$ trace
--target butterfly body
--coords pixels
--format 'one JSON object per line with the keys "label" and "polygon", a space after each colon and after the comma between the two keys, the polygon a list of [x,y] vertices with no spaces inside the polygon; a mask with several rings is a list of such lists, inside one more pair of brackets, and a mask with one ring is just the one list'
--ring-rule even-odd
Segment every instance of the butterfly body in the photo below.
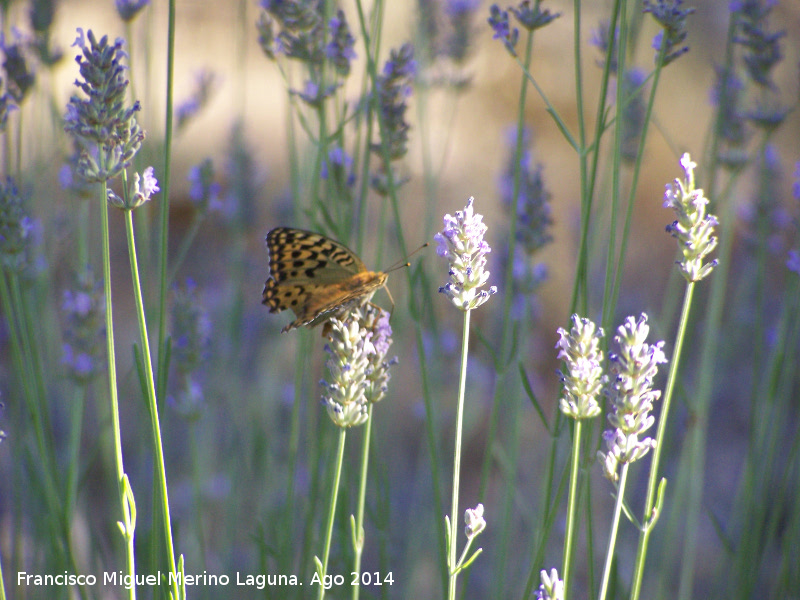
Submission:
{"label": "butterfly body", "polygon": [[375,291],[385,285],[388,274],[378,271],[369,271],[355,253],[337,242],[319,234],[298,229],[279,227],[268,232],[266,240],[269,254],[269,275],[262,296],[262,301],[273,314],[291,308],[297,319],[283,328],[283,332],[302,326],[314,326],[327,320],[333,316],[343,315],[353,308],[367,302]]}

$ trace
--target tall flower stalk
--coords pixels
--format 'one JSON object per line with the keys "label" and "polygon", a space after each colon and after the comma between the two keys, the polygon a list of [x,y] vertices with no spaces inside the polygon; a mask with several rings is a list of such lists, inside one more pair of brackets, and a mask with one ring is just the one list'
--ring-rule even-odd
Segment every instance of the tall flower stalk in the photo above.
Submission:
{"label": "tall flower stalk", "polygon": [[[369,308],[366,315],[356,308],[343,320],[331,318],[327,344],[325,348],[329,355],[326,364],[330,373],[330,381],[320,381],[323,388],[322,400],[333,423],[340,428],[338,442],[333,484],[329,504],[328,517],[322,558],[314,557],[319,588],[317,598],[323,600],[326,591],[325,587],[337,500],[342,468],[347,429],[368,423],[371,412],[371,405],[382,397],[388,377],[388,365],[382,361],[388,348],[388,322],[382,322]],[[358,523],[351,517],[354,548],[356,552],[356,564],[360,564],[360,556],[363,545],[363,489],[361,493]],[[362,461],[362,486],[365,486],[365,465]],[[359,596],[354,589],[354,598]]]}
{"label": "tall flower stalk", "polygon": [[659,515],[656,510],[658,472],[661,449],[686,331],[695,284],[709,275],[717,264],[716,259],[706,263],[707,256],[718,245],[714,230],[718,224],[717,217],[706,212],[708,201],[702,189],[696,187],[694,172],[696,165],[687,152],[680,161],[685,177],[667,185],[664,198],[664,206],[674,210],[677,218],[665,229],[677,239],[681,258],[677,262],[680,271],[687,282],[680,319],[675,340],[675,346],[663,400],[648,481],[648,485],[631,590],[631,600],[637,600],[640,592],[649,539],[653,526]]}
{"label": "tall flower stalk", "polygon": [[[73,136],[81,149],[76,171],[88,182],[100,182],[102,196],[101,209],[108,364],[118,481],[123,518],[118,524],[126,543],[128,576],[135,577],[134,540],[136,509],[131,486],[124,471],[119,419],[111,294],[110,242],[108,216],[108,203],[124,211],[135,303],[141,343],[140,367],[145,377],[145,385],[152,425],[158,487],[160,496],[168,563],[171,574],[177,574],[172,537],[169,503],[155,385],[135,244],[132,210],[148,201],[159,189],[151,168],[146,169],[141,177],[137,172],[131,186],[127,185],[127,171],[145,136],[134,116],[141,109],[138,102],[126,108],[128,82],[125,77],[123,41],[119,39],[111,45],[105,36],[99,40],[89,30],[88,43],[80,29],[75,45],[83,52],[78,58],[82,80],[75,83],[86,96],[73,95],[68,105],[65,129]],[[108,189],[108,181],[122,174],[123,195],[119,196]],[[176,577],[171,577],[172,596],[176,599],[186,596]],[[135,586],[131,586],[130,597],[135,598]]]}
{"label": "tall flower stalk", "polygon": [[565,362],[566,370],[560,374],[565,391],[559,402],[561,412],[566,416],[575,420],[574,427],[568,507],[563,559],[563,581],[561,591],[563,597],[567,594],[577,519],[578,474],[580,469],[580,450],[582,443],[582,421],[600,415],[601,410],[596,398],[600,395],[604,379],[602,366],[603,354],[599,344],[604,331],[597,328],[593,322],[574,314],[572,318],[573,325],[569,332],[562,328],[557,329],[560,339],[556,346],[559,350],[558,358]]}
{"label": "tall flower stalk", "polygon": [[[452,303],[464,313],[456,420],[451,513],[446,519],[449,580],[448,587],[448,600],[455,600],[457,576],[477,556],[477,552],[467,562],[464,553],[457,562],[457,524],[463,419],[469,337],[469,330],[471,311],[484,303],[497,291],[495,285],[487,289],[481,289],[487,283],[490,273],[486,270],[487,254],[492,250],[484,238],[487,227],[482,221],[482,216],[473,212],[473,198],[469,198],[463,211],[457,211],[454,217],[446,213],[444,220],[444,229],[434,237],[438,244],[437,253],[449,261],[449,281],[438,290],[450,299]],[[468,543],[472,542],[473,537],[468,535]]]}

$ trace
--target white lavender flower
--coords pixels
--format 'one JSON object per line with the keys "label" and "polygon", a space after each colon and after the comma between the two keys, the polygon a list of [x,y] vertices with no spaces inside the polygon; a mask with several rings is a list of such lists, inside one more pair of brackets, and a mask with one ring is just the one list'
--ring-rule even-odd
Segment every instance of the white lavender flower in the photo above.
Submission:
{"label": "white lavender flower", "polygon": [[608,453],[598,452],[598,458],[603,465],[604,475],[612,481],[616,481],[618,465],[622,463],[630,463],[642,457],[657,444],[652,438],[639,439],[654,423],[654,417],[650,414],[654,401],[660,399],[661,391],[651,389],[659,364],[668,362],[662,349],[664,341],[652,345],[645,343],[649,330],[647,315],[643,313],[637,322],[632,316],[627,317],[623,325],[618,328],[614,341],[618,347],[618,353],[610,355],[612,380],[607,393],[612,406],[608,418],[612,428],[603,433]]}
{"label": "white lavender flower", "polygon": [[465,534],[468,540],[472,540],[484,530],[486,526],[486,522],[483,517],[484,509],[483,504],[479,503],[474,509],[470,508],[465,511]]}
{"label": "white lavender flower", "polygon": [[538,600],[564,600],[564,585],[562,580],[558,578],[558,573],[556,569],[551,569],[550,574],[545,570],[541,570],[540,574],[542,583],[536,592],[536,596]]}
{"label": "white lavender flower", "polygon": [[124,199],[122,198],[109,189],[107,192],[108,200],[111,205],[124,210],[132,210],[140,206],[151,199],[151,196],[159,191],[158,182],[154,175],[154,171],[153,167],[147,167],[144,171],[142,177],[137,173],[134,174],[134,179],[129,192]]}
{"label": "white lavender flower", "polygon": [[599,347],[600,338],[604,335],[602,328],[598,330],[593,322],[585,318],[581,318],[576,314],[572,315],[573,326],[569,332],[562,328],[557,329],[560,339],[555,347],[559,349],[558,358],[566,362],[566,373],[559,372],[564,388],[564,395],[559,402],[561,411],[567,416],[576,419],[592,418],[598,415],[601,410],[595,398],[601,394],[604,381],[602,365],[603,354]]}
{"label": "white lavender flower", "polygon": [[457,307],[465,311],[477,308],[498,291],[494,285],[487,290],[481,290],[488,280],[490,274],[486,267],[487,260],[486,255],[492,250],[483,237],[488,227],[483,223],[481,214],[474,214],[472,206],[474,198],[470,197],[463,211],[457,211],[453,217],[447,213],[444,217],[444,229],[434,237],[438,244],[437,253],[448,259],[450,266],[449,272],[450,280],[438,291],[448,296]]}
{"label": "white lavender flower", "polygon": [[691,159],[688,153],[684,153],[680,161],[686,177],[683,181],[676,178],[674,184],[667,184],[665,193],[664,207],[673,208],[678,218],[665,229],[677,240],[684,259],[678,262],[682,275],[690,282],[700,281],[708,275],[718,263],[716,259],[707,264],[703,264],[704,258],[717,246],[717,239],[714,235],[714,227],[719,224],[716,216],[706,213],[706,207],[709,201],[704,195],[703,190],[695,187],[694,169],[697,165]]}
{"label": "white lavender flower", "polygon": [[368,386],[367,373],[370,368],[370,355],[375,354],[375,349],[371,340],[372,334],[363,324],[354,311],[344,321],[334,317],[329,321],[330,331],[325,349],[330,355],[326,362],[330,375],[330,382],[323,380],[319,383],[324,389],[322,400],[332,421],[339,427],[351,427],[363,424],[368,418],[365,392]]}

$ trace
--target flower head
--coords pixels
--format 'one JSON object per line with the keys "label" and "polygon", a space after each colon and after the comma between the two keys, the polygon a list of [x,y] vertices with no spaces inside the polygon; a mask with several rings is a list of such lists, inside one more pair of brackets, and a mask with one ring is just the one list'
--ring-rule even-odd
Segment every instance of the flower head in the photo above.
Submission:
{"label": "flower head", "polygon": [[482,221],[482,215],[473,213],[473,204],[474,198],[470,198],[463,211],[457,211],[453,217],[447,213],[444,217],[444,229],[433,238],[438,242],[437,254],[449,260],[449,281],[438,291],[448,296],[457,307],[463,310],[470,310],[476,308],[488,300],[498,290],[493,285],[487,290],[478,289],[486,284],[490,274],[486,267],[487,260],[486,255],[492,250],[483,237],[488,228]]}
{"label": "flower head", "polygon": [[516,18],[520,25],[529,31],[533,31],[547,25],[560,16],[560,13],[551,13],[548,9],[542,11],[539,0],[531,4],[530,0],[522,0],[518,6],[509,8]]}
{"label": "flower head", "polygon": [[663,351],[663,340],[653,345],[645,343],[649,330],[646,314],[642,314],[637,322],[632,316],[627,317],[623,325],[618,328],[614,341],[618,351],[609,355],[612,375],[607,393],[612,408],[607,418],[612,428],[603,433],[608,452],[598,452],[598,458],[603,466],[605,476],[614,482],[618,477],[617,468],[620,463],[630,463],[644,456],[657,443],[651,438],[638,439],[654,424],[654,417],[650,414],[654,401],[660,398],[661,391],[651,389],[659,364],[668,362]]}
{"label": "flower head", "polygon": [[378,154],[383,153],[383,144],[388,147],[388,153],[391,160],[396,160],[403,157],[407,153],[408,135],[411,126],[404,120],[407,108],[407,99],[412,93],[411,85],[417,69],[417,64],[414,58],[414,48],[409,42],[397,49],[391,49],[389,60],[385,64],[377,83],[377,91],[382,122],[382,133],[385,137],[382,143],[376,143],[371,146],[372,150]]}
{"label": "flower head", "polygon": [[472,540],[484,530],[486,526],[486,522],[483,517],[484,509],[483,504],[479,503],[474,509],[470,508],[465,511],[465,534],[468,540]]}
{"label": "flower head", "polygon": [[147,167],[141,176],[137,173],[134,174],[134,181],[128,193],[122,198],[111,190],[107,191],[109,204],[123,210],[132,210],[140,206],[151,199],[151,196],[159,191],[158,183],[153,174],[153,167]]}
{"label": "flower head", "polygon": [[656,61],[658,59],[663,45],[664,51],[664,65],[668,64],[689,51],[688,45],[682,45],[687,36],[686,21],[689,15],[695,12],[695,8],[682,8],[683,0],[644,0],[644,12],[649,12],[662,27],[662,31],[657,34],[652,45],[656,52]]}
{"label": "flower head", "polygon": [[346,78],[350,72],[350,62],[356,58],[356,54],[354,50],[355,40],[350,31],[344,12],[340,9],[335,16],[330,19],[329,26],[330,33],[329,36],[330,41],[325,49],[325,54],[329,61],[333,64],[334,68],[339,75]]}
{"label": "flower head", "polygon": [[366,397],[365,392],[369,385],[367,377],[370,366],[370,355],[375,354],[375,349],[371,340],[373,333],[364,326],[358,310],[351,312],[344,321],[334,316],[329,322],[328,344],[324,347],[329,356],[326,364],[330,373],[330,382],[323,380],[320,383],[323,389],[322,401],[335,425],[346,428],[363,424],[368,418]]}
{"label": "flower head", "polygon": [[732,16],[736,24],[736,32],[734,36],[734,42],[744,47],[745,51],[743,59],[747,73],[754,82],[763,88],[774,88],[771,73],[773,69],[783,58],[783,54],[780,44],[780,39],[786,35],[785,31],[770,32],[767,20],[772,9],[776,3],[762,0],[738,0],[731,3]]}
{"label": "flower head", "polygon": [[605,381],[602,367],[603,353],[598,344],[604,334],[602,329],[598,329],[592,321],[572,314],[573,326],[569,332],[562,328],[557,331],[561,337],[555,347],[559,349],[558,358],[566,362],[566,373],[559,372],[564,388],[564,395],[559,402],[561,411],[567,416],[576,419],[592,418],[601,412],[596,399],[602,392],[602,386]]}
{"label": "flower head", "polygon": [[690,282],[696,282],[706,277],[718,263],[717,259],[704,265],[703,260],[717,246],[717,239],[714,235],[714,227],[719,223],[714,215],[706,214],[706,206],[709,201],[703,194],[703,189],[695,188],[694,169],[696,165],[691,159],[688,153],[684,153],[680,161],[686,177],[683,181],[676,178],[675,183],[666,185],[664,207],[672,208],[676,212],[677,219],[665,229],[677,239],[683,258],[678,264],[683,275]]}
{"label": "flower head", "polygon": [[546,570],[541,570],[540,575],[542,583],[536,592],[537,600],[564,600],[564,585],[562,580],[558,578],[558,573],[556,569],[551,569],[549,575]]}
{"label": "flower head", "polygon": [[83,55],[76,58],[83,81],[76,81],[76,85],[87,97],[72,95],[67,108],[65,129],[81,146],[81,154],[78,164],[78,173],[89,182],[106,181],[119,173],[131,163],[144,138],[144,133],[139,127],[134,115],[140,108],[138,101],[126,109],[128,82],[122,60],[127,56],[123,49],[123,41],[119,39],[111,46],[105,35],[98,41],[90,29],[87,34],[89,45],[85,41],[83,30],[78,28],[78,37],[73,45],[78,47]]}
{"label": "flower head", "polygon": [[[506,207],[512,210],[516,207],[517,215],[516,241],[521,244],[527,254],[531,255],[552,241],[552,237],[549,231],[552,224],[550,204],[550,192],[546,189],[542,163],[535,163],[531,152],[528,147],[531,143],[532,134],[528,128],[523,128],[521,144],[518,143],[516,127],[508,138],[509,159],[501,176],[499,185],[501,198]],[[514,200],[514,192],[515,178],[517,182],[516,202]],[[519,146],[521,150],[518,156],[517,150]]]}
{"label": "flower head", "polygon": [[150,4],[150,0],[115,0],[115,6],[120,17],[125,22],[131,22],[138,14],[141,10]]}
{"label": "flower head", "polygon": [[6,74],[8,91],[17,105],[22,103],[35,83],[35,74],[29,65],[29,61],[26,55],[26,47],[28,43],[18,31],[13,32],[14,41],[8,42],[4,36],[0,36],[0,48],[4,55],[3,68]]}
{"label": "flower head", "polygon": [[487,21],[494,33],[493,39],[501,39],[506,49],[512,56],[516,56],[516,52],[515,47],[519,37],[519,31],[516,27],[512,28],[510,24],[508,11],[502,10],[496,3],[490,7],[490,15]]}

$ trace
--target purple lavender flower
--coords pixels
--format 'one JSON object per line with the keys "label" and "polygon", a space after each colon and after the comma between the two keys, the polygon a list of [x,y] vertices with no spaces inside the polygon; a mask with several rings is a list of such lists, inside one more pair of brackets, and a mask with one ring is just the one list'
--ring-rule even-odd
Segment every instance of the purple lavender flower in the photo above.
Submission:
{"label": "purple lavender flower", "polygon": [[644,0],[644,12],[650,12],[663,29],[658,33],[653,41],[652,45],[656,52],[657,61],[662,47],[664,45],[664,66],[665,66],[689,51],[688,45],[682,45],[687,36],[686,21],[689,15],[695,12],[694,8],[682,8],[683,0],[656,0],[652,2],[648,0]]}
{"label": "purple lavender flower", "polygon": [[676,178],[674,184],[667,184],[664,199],[664,207],[673,209],[678,218],[665,229],[678,240],[678,244],[683,256],[682,260],[678,262],[681,272],[689,282],[699,281],[709,275],[718,262],[716,259],[707,264],[703,264],[703,260],[717,246],[717,239],[714,235],[714,227],[719,223],[714,215],[706,214],[707,199],[700,188],[695,188],[694,169],[696,165],[691,159],[688,153],[684,153],[680,162],[685,174],[683,182]]}
{"label": "purple lavender flower", "polygon": [[129,166],[145,137],[134,116],[140,109],[138,101],[126,109],[128,84],[122,59],[126,57],[121,38],[109,46],[106,35],[98,41],[90,29],[87,34],[89,45],[85,41],[83,30],[79,28],[75,44],[83,53],[77,59],[83,81],[76,81],[76,85],[87,97],[72,96],[67,107],[65,130],[77,140],[81,147],[81,154],[78,164],[78,171],[85,180],[92,182],[107,181]]}
{"label": "purple lavender flower", "polygon": [[188,277],[184,284],[173,288],[173,295],[171,316],[172,326],[172,366],[182,375],[188,375],[200,370],[210,351],[211,335],[211,322],[203,303],[196,283]]}
{"label": "purple lavender flower", "polygon": [[372,144],[371,149],[378,154],[382,153],[383,144],[387,145],[390,159],[395,160],[401,158],[407,153],[408,133],[410,126],[405,120],[407,107],[406,98],[412,94],[411,84],[416,73],[417,65],[414,59],[414,49],[411,44],[407,43],[396,50],[391,50],[389,59],[385,64],[377,85],[377,92],[379,99],[379,108],[383,127],[380,131],[385,138],[382,143]]}
{"label": "purple lavender flower", "polygon": [[610,22],[607,20],[600,23],[598,27],[592,30],[592,35],[589,44],[598,48],[606,59],[601,61],[597,61],[597,65],[602,68],[609,54],[610,49],[611,53],[610,59],[611,63],[609,68],[611,73],[616,73],[618,66],[618,46],[619,39],[617,27],[615,30],[613,49],[611,47],[611,37]]}
{"label": "purple lavender flower", "polygon": [[353,158],[338,145],[329,151],[327,160],[323,161],[320,171],[320,178],[330,180],[340,189],[349,188],[355,184],[356,179]]}
{"label": "purple lavender flower", "polygon": [[150,0],[115,0],[115,6],[120,17],[126,23],[130,22],[137,16],[140,11],[150,4]]}
{"label": "purple lavender flower", "polygon": [[190,185],[189,196],[191,202],[201,214],[210,211],[224,212],[222,202],[220,198],[221,191],[221,187],[220,183],[214,180],[215,173],[213,164],[210,158],[206,158],[200,164],[190,167],[187,179]]}
{"label": "purple lavender flower", "polygon": [[64,322],[63,332],[64,340],[62,347],[62,362],[71,378],[80,384],[86,384],[103,370],[102,358],[105,350],[105,302],[101,282],[95,281],[92,271],[88,269],[77,276],[74,289],[63,291],[62,311]]}
{"label": "purple lavender flower", "polygon": [[516,52],[515,47],[519,37],[519,29],[511,27],[509,19],[508,11],[503,10],[495,4],[490,7],[490,15],[487,21],[494,33],[493,39],[501,39],[507,51],[513,56],[516,56]]}
{"label": "purple lavender flower", "polygon": [[[499,184],[501,198],[505,206],[512,210],[516,207],[517,215],[516,241],[521,244],[528,254],[534,253],[552,241],[552,237],[549,232],[552,222],[549,200],[551,195],[544,185],[543,166],[539,163],[535,163],[530,150],[532,135],[529,127],[522,130],[522,141],[519,162],[516,162],[518,144],[515,127],[508,137],[509,158]],[[513,197],[515,175],[518,179],[516,202]]]}
{"label": "purple lavender flower", "polygon": [[486,267],[487,260],[486,255],[492,250],[483,237],[488,228],[482,221],[482,215],[472,213],[474,198],[470,198],[463,211],[457,211],[453,217],[447,213],[444,217],[444,229],[433,237],[438,244],[437,254],[448,259],[450,266],[449,273],[450,279],[445,285],[439,288],[439,292],[445,294],[460,310],[472,310],[487,301],[489,297],[498,291],[494,285],[487,290],[478,289],[486,284],[490,274]]}
{"label": "purple lavender flower", "polygon": [[9,93],[18,106],[24,101],[35,82],[35,75],[29,64],[25,49],[29,42],[15,29],[13,33],[14,38],[13,42],[7,42],[4,36],[0,35],[0,47],[5,57],[2,64],[7,80],[6,84]]}
{"label": "purple lavender flower", "polygon": [[175,108],[176,131],[181,131],[209,102],[217,86],[217,77],[214,72],[206,69],[202,69],[195,74],[194,87],[189,97]]}
{"label": "purple lavender flower", "polygon": [[743,61],[748,74],[753,81],[764,88],[770,89],[774,88],[771,75],[772,70],[783,58],[783,53],[780,46],[780,39],[787,33],[784,31],[770,32],[767,20],[775,3],[762,0],[744,0],[730,4],[732,16],[736,24],[736,30],[733,41],[746,49]]}
{"label": "purple lavender flower", "polygon": [[562,13],[550,13],[549,9],[541,10],[540,0],[531,4],[530,0],[522,0],[517,7],[508,7],[521,26],[529,31],[533,31],[541,28],[547,25],[560,16]]}
{"label": "purple lavender flower", "polygon": [[330,41],[325,50],[326,57],[333,65],[337,73],[343,77],[347,77],[350,72],[350,62],[356,58],[356,54],[354,50],[355,40],[350,31],[344,12],[339,10],[336,16],[332,17],[329,23],[329,27],[330,33],[329,37]]}
{"label": "purple lavender flower", "polygon": [[668,362],[663,351],[663,340],[652,345],[645,343],[648,334],[647,315],[643,313],[637,322],[632,316],[627,317],[623,325],[618,328],[614,340],[618,351],[609,355],[612,376],[607,394],[611,403],[611,411],[607,417],[613,429],[606,430],[603,435],[608,451],[597,455],[603,467],[604,475],[612,481],[617,481],[619,464],[633,462],[644,456],[657,443],[651,438],[638,439],[653,425],[655,420],[651,413],[654,401],[660,398],[661,392],[652,388],[659,364]]}

